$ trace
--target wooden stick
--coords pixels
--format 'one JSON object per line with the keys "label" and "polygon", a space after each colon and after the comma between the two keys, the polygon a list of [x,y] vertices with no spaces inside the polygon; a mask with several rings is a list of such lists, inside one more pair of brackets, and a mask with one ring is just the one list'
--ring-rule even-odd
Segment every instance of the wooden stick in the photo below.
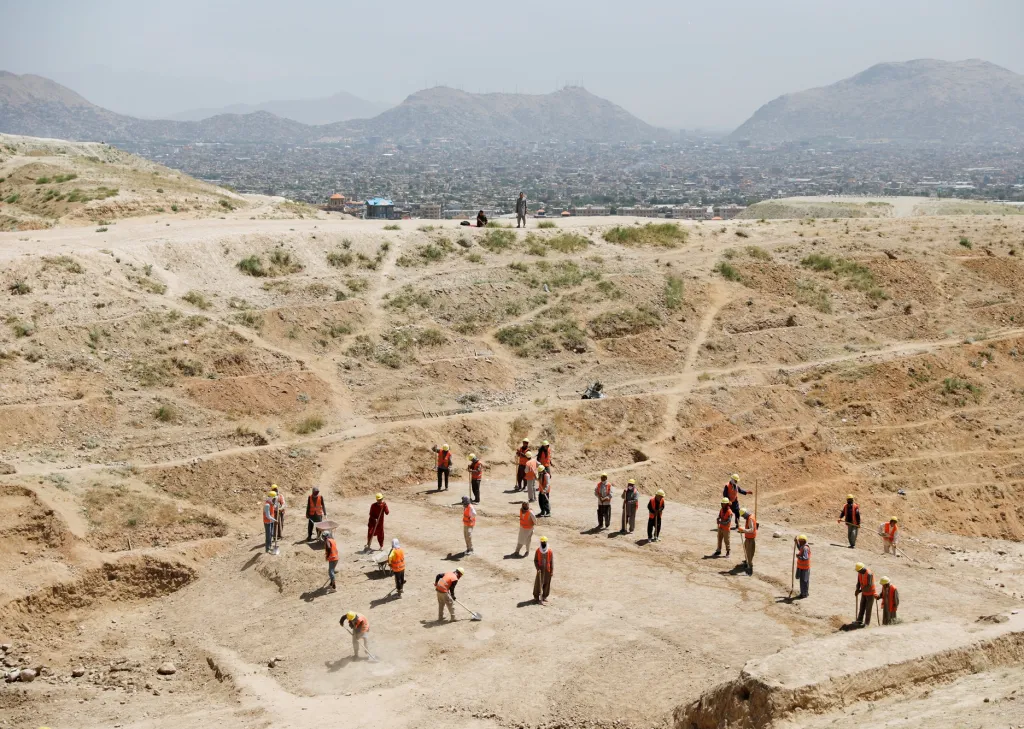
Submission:
{"label": "wooden stick", "polygon": [[129,551],[133,551],[133,547],[130,535],[128,535],[127,538],[128,543]]}

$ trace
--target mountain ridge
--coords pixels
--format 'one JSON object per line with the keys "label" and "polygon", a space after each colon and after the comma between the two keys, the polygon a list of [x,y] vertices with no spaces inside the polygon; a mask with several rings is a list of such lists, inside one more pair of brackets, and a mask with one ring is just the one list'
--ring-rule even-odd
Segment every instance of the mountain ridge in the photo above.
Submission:
{"label": "mountain ridge", "polygon": [[306,99],[274,100],[251,104],[240,103],[217,108],[205,108],[188,110],[167,116],[168,121],[200,121],[216,116],[227,114],[237,114],[242,115],[259,111],[265,111],[281,118],[312,126],[328,124],[373,117],[389,109],[393,105],[363,99],[348,92],[342,91],[326,97]]}
{"label": "mountain ridge", "polygon": [[911,61],[878,63],[855,75],[828,85],[780,96],[764,105],[730,135],[730,139],[769,143],[809,140],[826,137],[845,137],[857,139],[886,139],[921,142],[987,142],[1024,140],[1024,76],[979,58],[953,62],[931,59],[916,59]]}

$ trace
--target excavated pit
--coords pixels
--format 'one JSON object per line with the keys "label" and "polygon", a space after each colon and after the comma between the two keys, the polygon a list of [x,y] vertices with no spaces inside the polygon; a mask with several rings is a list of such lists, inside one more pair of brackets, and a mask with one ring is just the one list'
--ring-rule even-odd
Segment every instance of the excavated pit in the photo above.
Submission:
{"label": "excavated pit", "polygon": [[798,712],[819,714],[838,709],[846,710],[858,702],[876,701],[914,687],[945,684],[969,674],[985,672],[1002,667],[1024,665],[1024,615],[1013,615],[1006,623],[975,625],[947,623],[912,623],[886,627],[884,637],[874,629],[836,635],[815,643],[798,645],[765,658],[748,662],[737,679],[715,687],[690,705],[678,707],[674,713],[674,729],[767,729]]}

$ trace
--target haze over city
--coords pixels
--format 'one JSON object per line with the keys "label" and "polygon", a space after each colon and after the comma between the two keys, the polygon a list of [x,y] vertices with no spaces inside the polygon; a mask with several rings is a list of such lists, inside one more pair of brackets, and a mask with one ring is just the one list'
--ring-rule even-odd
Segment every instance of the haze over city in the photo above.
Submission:
{"label": "haze over city", "polygon": [[880,62],[928,58],[951,60],[980,58],[1024,73],[1024,4],[1008,0],[827,3],[803,0],[768,3],[643,0],[629,4],[575,0],[556,2],[478,3],[462,1],[430,4],[400,0],[379,6],[350,2],[239,0],[211,3],[192,0],[166,4],[110,0],[98,4],[57,0],[43,4],[4,1],[0,5],[0,69],[47,76],[74,89],[96,104],[133,116],[165,117],[188,109],[326,96],[343,90],[374,102],[397,103],[413,91],[440,84],[475,92],[547,93],[567,84],[582,84],[656,126],[731,131],[764,103],[784,93],[828,84]]}

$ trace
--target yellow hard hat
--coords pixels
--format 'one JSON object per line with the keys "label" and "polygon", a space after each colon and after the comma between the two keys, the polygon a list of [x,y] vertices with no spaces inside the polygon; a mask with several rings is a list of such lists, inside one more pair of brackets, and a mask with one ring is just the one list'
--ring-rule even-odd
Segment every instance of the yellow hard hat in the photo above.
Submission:
{"label": "yellow hard hat", "polygon": [[543,446],[549,446],[549,441],[547,440],[543,440],[542,443]]}
{"label": "yellow hard hat", "polygon": [[746,516],[747,514],[748,513],[746,508],[741,508],[739,513],[740,513],[741,516]]}
{"label": "yellow hard hat", "polygon": [[476,455],[471,453],[468,457],[470,461],[475,460],[476,460]]}
{"label": "yellow hard hat", "polygon": [[277,484],[272,484],[271,489],[276,491],[279,488]]}
{"label": "yellow hard hat", "polygon": [[375,498],[378,502],[379,501],[383,500],[384,496],[380,493],[375,494]]}
{"label": "yellow hard hat", "polygon": [[461,567],[457,567],[455,571],[455,572],[461,576],[465,574],[465,570]]}
{"label": "yellow hard hat", "polygon": [[882,578],[881,576],[880,583],[883,585],[887,585],[891,582],[887,576],[883,576]]}
{"label": "yellow hard hat", "polygon": [[268,493],[268,497],[273,497],[277,496],[276,491],[271,491],[269,492]]}
{"label": "yellow hard hat", "polygon": [[890,522],[898,522],[898,518],[894,516],[890,518]]}
{"label": "yellow hard hat", "polygon": [[445,451],[449,450],[449,445],[446,443],[442,445],[442,450]]}
{"label": "yellow hard hat", "polygon": [[665,496],[665,494],[664,490],[659,489],[656,493],[657,496]]}
{"label": "yellow hard hat", "polygon": [[853,494],[847,494],[846,499],[849,500],[853,500],[854,498]]}
{"label": "yellow hard hat", "polygon": [[530,442],[529,439],[525,438],[523,438],[522,442],[528,444]]}
{"label": "yellow hard hat", "polygon": [[802,541],[806,542],[807,540],[807,536],[802,534],[797,537],[798,541]]}
{"label": "yellow hard hat", "polygon": [[628,485],[636,485],[636,483],[635,479],[629,479],[628,481]]}
{"label": "yellow hard hat", "polygon": [[608,474],[605,472],[603,472],[599,475],[603,478],[607,478]]}
{"label": "yellow hard hat", "polygon": [[730,502],[728,498],[727,497],[723,497],[720,502],[724,505],[725,504],[729,504]]}
{"label": "yellow hard hat", "polygon": [[855,564],[855,570],[859,572],[865,569],[865,565],[859,562]]}
{"label": "yellow hard hat", "polygon": [[729,479],[735,482],[738,482],[740,478],[739,474],[733,473]]}
{"label": "yellow hard hat", "polygon": [[546,536],[542,536],[541,538],[540,536],[540,542],[543,543],[547,543],[548,539]]}
{"label": "yellow hard hat", "polygon": [[545,471],[546,470],[544,465],[539,465],[538,468],[538,473],[541,473]]}
{"label": "yellow hard hat", "polygon": [[346,615],[347,620],[352,620],[356,618],[356,613],[352,611],[349,611]]}

